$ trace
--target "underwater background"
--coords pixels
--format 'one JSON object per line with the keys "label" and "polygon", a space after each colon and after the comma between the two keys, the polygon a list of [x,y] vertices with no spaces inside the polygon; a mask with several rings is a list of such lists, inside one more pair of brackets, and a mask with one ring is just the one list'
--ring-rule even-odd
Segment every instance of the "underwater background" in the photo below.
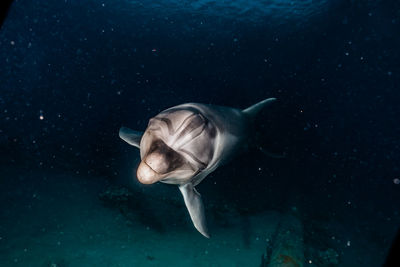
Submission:
{"label": "underwater background", "polygon": [[[396,1],[307,0],[229,1],[202,0],[198,1],[157,0],[151,1],[110,0],[100,1],[57,0],[39,1],[15,0],[0,32],[0,266],[381,266],[400,224],[400,90],[400,3]],[[278,102],[261,112],[256,127],[262,144],[270,150],[287,155],[281,159],[268,157],[256,150],[249,150],[208,176],[197,188],[202,195],[212,238],[206,239],[195,230],[176,186],[162,184],[140,185],[134,175],[139,159],[138,150],[124,143],[118,136],[119,127],[126,126],[139,131],[145,130],[149,119],[165,109],[182,103],[193,102],[244,108],[270,97],[276,97]],[[284,244],[294,254],[275,257]]]}

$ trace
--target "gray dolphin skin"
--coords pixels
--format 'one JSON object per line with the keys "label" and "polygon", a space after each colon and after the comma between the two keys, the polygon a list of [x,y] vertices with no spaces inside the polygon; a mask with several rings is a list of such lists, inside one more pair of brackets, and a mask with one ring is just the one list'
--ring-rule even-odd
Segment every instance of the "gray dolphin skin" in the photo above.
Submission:
{"label": "gray dolphin skin", "polygon": [[152,184],[158,182],[178,185],[195,228],[203,235],[208,238],[210,237],[207,227],[204,209],[201,196],[194,187],[219,166],[226,162],[246,145],[256,114],[263,108],[276,100],[274,97],[262,101],[243,110],[227,107],[194,103],[183,104],[167,109],[150,119],[147,129],[142,133],[122,126],[118,136],[129,144],[140,149],[141,162],[137,170],[137,179],[144,184]]}

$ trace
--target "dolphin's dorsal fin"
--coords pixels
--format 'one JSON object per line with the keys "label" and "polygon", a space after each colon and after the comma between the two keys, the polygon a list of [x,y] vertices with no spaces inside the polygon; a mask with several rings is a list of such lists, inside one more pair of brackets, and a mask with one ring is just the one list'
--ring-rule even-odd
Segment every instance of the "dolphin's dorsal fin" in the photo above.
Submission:
{"label": "dolphin's dorsal fin", "polygon": [[259,113],[262,109],[277,100],[275,99],[277,98],[268,98],[253,105],[243,110],[243,113],[247,114],[251,117],[255,117],[257,113]]}
{"label": "dolphin's dorsal fin", "polygon": [[204,209],[202,201],[201,196],[194,187],[192,183],[189,183],[178,186],[183,196],[185,204],[187,208],[193,223],[196,229],[203,235],[208,238],[210,238],[207,227]]}
{"label": "dolphin's dorsal fin", "polygon": [[140,148],[140,143],[143,133],[141,132],[135,131],[130,129],[126,127],[121,127],[119,131],[119,137],[123,140],[127,142],[129,144],[138,148]]}

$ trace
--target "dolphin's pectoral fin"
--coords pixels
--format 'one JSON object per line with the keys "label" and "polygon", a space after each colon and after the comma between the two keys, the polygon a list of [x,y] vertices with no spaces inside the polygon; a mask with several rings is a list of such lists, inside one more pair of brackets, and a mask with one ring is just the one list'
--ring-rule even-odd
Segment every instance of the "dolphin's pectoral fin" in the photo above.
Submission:
{"label": "dolphin's pectoral fin", "polygon": [[119,131],[119,137],[125,141],[129,144],[138,148],[140,148],[140,143],[143,133],[141,132],[135,131],[130,129],[126,127],[121,127]]}
{"label": "dolphin's pectoral fin", "polygon": [[208,238],[210,238],[207,227],[204,209],[202,201],[201,196],[196,190],[193,185],[193,184],[190,183],[179,186],[179,188],[183,196],[185,204],[187,208],[193,223],[196,229],[203,235]]}

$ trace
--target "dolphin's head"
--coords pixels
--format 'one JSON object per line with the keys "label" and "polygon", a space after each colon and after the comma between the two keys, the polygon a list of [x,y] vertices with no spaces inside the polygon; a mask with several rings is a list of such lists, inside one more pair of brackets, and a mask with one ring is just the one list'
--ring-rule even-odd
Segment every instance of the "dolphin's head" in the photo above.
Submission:
{"label": "dolphin's head", "polygon": [[191,110],[168,110],[149,120],[149,124],[142,138],[140,146],[142,160],[137,170],[137,176],[139,181],[144,184],[151,184],[160,181],[169,183],[180,184],[188,181],[206,167],[212,158],[214,150],[215,128],[201,115]]}

